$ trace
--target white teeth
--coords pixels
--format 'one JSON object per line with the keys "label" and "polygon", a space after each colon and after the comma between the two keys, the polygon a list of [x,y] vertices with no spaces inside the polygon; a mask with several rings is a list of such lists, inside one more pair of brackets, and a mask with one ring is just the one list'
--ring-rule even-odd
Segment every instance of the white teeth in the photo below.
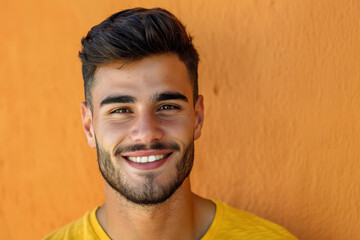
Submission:
{"label": "white teeth", "polygon": [[134,162],[141,163],[153,162],[157,160],[163,159],[166,155],[149,155],[151,156],[135,157],[127,157],[127,159]]}
{"label": "white teeth", "polygon": [[150,156],[149,155],[148,160],[150,162],[152,162],[156,160],[156,156],[152,156],[154,155]]}

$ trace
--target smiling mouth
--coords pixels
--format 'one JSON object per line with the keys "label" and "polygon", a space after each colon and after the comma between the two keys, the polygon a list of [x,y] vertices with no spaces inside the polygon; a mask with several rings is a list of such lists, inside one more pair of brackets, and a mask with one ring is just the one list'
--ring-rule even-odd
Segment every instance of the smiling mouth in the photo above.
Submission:
{"label": "smiling mouth", "polygon": [[146,163],[158,161],[166,158],[172,154],[173,153],[167,153],[169,154],[158,155],[140,156],[122,156],[126,159],[132,162],[139,163]]}

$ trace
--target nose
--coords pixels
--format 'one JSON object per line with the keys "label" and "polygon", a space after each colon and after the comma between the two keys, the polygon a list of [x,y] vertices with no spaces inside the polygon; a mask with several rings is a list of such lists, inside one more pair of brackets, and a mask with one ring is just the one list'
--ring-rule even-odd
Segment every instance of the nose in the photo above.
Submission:
{"label": "nose", "polygon": [[163,131],[161,128],[160,124],[160,120],[156,118],[152,112],[143,112],[138,114],[131,132],[131,137],[133,142],[145,144],[153,143],[159,141],[163,136]]}

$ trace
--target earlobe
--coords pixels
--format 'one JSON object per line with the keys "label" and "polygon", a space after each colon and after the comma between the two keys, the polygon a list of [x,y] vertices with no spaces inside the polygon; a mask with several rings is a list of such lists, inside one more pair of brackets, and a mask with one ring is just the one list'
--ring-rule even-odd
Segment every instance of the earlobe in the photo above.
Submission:
{"label": "earlobe", "polygon": [[88,143],[91,148],[95,148],[96,147],[94,131],[92,121],[92,114],[90,109],[86,103],[87,102],[82,102],[81,105],[81,109],[82,123],[83,127]]}
{"label": "earlobe", "polygon": [[197,101],[195,105],[195,121],[194,136],[194,140],[198,139],[201,135],[202,125],[203,127],[204,115],[204,109],[203,96],[201,95],[199,95]]}

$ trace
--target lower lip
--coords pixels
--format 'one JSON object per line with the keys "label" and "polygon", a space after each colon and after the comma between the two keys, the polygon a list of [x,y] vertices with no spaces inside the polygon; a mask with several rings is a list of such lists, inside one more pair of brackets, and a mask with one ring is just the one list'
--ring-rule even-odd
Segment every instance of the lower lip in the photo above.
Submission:
{"label": "lower lip", "polygon": [[140,163],[134,162],[129,160],[125,158],[124,158],[129,165],[134,168],[140,170],[153,170],[158,168],[163,165],[166,161],[171,155],[168,156],[160,160],[154,161],[155,162]]}

